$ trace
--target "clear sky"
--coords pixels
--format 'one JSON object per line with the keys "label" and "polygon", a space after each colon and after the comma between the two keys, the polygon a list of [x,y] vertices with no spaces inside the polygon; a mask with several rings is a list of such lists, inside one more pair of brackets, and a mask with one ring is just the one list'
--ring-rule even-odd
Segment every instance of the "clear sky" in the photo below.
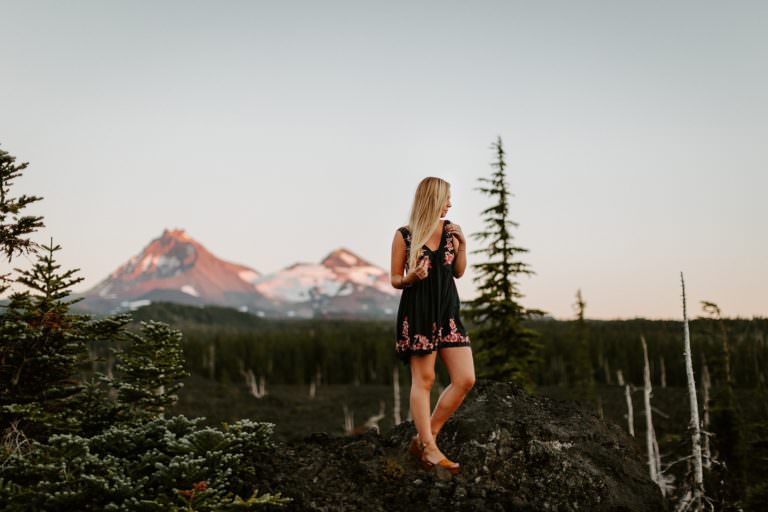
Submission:
{"label": "clear sky", "polygon": [[[690,315],[701,315],[700,300],[716,301],[726,316],[768,315],[768,3],[761,1],[584,1],[372,2],[98,1],[0,1],[0,147],[31,164],[13,190],[45,197],[26,212],[44,216],[46,225],[33,239],[61,243],[60,263],[86,278],[74,291],[91,287],[168,228],[182,228],[216,255],[270,273],[297,261],[316,262],[341,245],[388,270],[394,229],[406,222],[416,184],[425,176],[439,176],[451,182],[453,206],[447,216],[469,236],[483,228],[480,212],[490,204],[476,178],[490,174],[491,143],[500,134],[506,148],[515,242],[530,251],[520,256],[537,274],[521,278],[522,304],[562,318],[572,317],[576,290],[582,289],[588,318],[681,318],[680,271],[685,273]],[[475,295],[471,264],[480,256],[469,254],[469,270],[457,283],[463,301]],[[479,248],[470,236],[469,251]]]}

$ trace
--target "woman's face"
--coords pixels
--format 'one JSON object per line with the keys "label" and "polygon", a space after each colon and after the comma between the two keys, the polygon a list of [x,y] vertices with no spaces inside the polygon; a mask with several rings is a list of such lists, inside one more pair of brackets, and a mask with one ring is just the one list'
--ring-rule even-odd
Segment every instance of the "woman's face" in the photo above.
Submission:
{"label": "woman's face", "polygon": [[443,216],[447,215],[448,209],[452,206],[450,200],[450,193],[449,191],[448,197],[441,211],[441,213],[440,217],[445,217]]}

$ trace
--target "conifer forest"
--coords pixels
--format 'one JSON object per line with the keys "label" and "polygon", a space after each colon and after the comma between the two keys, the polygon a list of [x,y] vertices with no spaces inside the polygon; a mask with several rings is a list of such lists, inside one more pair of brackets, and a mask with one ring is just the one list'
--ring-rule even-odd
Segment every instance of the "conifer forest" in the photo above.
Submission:
{"label": "conifer forest", "polygon": [[[15,194],[14,181],[20,179],[28,165],[0,148],[0,251],[3,257],[3,302],[0,314],[0,510],[291,510],[290,489],[264,489],[253,469],[282,442],[319,432],[351,436],[370,428],[386,430],[408,419],[409,372],[393,355],[394,320],[268,319],[222,307],[200,307],[158,302],[127,312],[98,316],[81,311],[69,294],[82,277],[57,263],[61,248],[53,239],[37,245],[30,240],[46,219],[27,214],[25,208],[44,198]],[[676,510],[765,510],[768,495],[768,318],[726,318],[715,302],[681,303],[680,320],[591,320],[580,290],[574,290],[575,317],[559,321],[521,305],[516,277],[530,270],[518,259],[526,251],[511,242],[514,222],[509,219],[504,149],[500,137],[492,144],[492,173],[481,182],[491,206],[485,214],[487,251],[476,256],[484,261],[479,298],[465,304],[468,330],[474,335],[478,378],[516,382],[530,393],[579,402],[601,420],[614,423],[629,434],[647,457],[648,475]],[[450,380],[445,367],[438,363],[434,398]],[[34,263],[28,270],[17,267],[22,254]]]}

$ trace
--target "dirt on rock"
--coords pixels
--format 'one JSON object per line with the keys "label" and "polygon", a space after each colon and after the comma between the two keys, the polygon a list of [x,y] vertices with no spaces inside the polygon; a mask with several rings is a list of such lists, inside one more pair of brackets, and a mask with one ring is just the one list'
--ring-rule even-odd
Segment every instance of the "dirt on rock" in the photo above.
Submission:
{"label": "dirt on rock", "polygon": [[516,384],[479,379],[460,407],[440,432],[437,444],[450,459],[460,462],[462,471],[455,476],[443,469],[428,471],[422,469],[406,448],[416,429],[412,421],[405,421],[383,433],[372,430],[354,437],[314,433],[298,441],[279,443],[277,448],[253,458],[261,492],[280,492],[294,501],[285,508],[271,507],[267,510],[326,511],[424,511],[428,510],[477,511],[606,511],[661,512],[670,510],[658,487],[649,478],[644,456],[629,436],[615,424],[601,421],[594,413],[575,402],[530,395]]}

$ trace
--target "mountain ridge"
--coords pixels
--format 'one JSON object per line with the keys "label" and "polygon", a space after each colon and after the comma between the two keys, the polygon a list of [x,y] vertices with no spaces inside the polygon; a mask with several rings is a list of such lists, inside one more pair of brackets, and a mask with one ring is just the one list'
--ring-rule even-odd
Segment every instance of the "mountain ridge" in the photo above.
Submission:
{"label": "mountain ridge", "polygon": [[112,313],[136,308],[158,300],[197,305],[219,305],[270,317],[385,317],[394,314],[400,291],[391,287],[388,273],[344,246],[331,250],[319,263],[302,261],[294,262],[272,273],[263,273],[250,266],[225,260],[215,255],[182,228],[166,229],[89,290],[75,295],[83,298],[82,308],[99,313]]}

